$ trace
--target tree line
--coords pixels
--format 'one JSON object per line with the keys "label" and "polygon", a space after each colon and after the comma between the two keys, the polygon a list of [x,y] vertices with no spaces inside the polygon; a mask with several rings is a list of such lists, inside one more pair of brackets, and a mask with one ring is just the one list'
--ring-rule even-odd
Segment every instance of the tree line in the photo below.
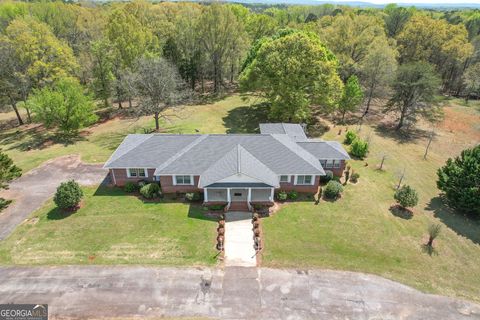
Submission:
{"label": "tree line", "polygon": [[[398,129],[415,122],[418,116],[435,117],[435,109],[431,103],[437,93],[472,98],[480,97],[480,10],[446,11],[428,11],[389,5],[382,9],[361,9],[332,5],[310,6],[247,6],[236,4],[206,3],[154,3],[138,0],[125,3],[4,2],[0,4],[0,105],[15,110],[19,124],[37,120],[68,133],[97,120],[93,114],[96,100],[108,107],[113,102],[122,108],[136,99],[139,113],[154,115],[158,129],[158,119],[163,109],[183,101],[194,93],[210,92],[217,94],[238,82],[242,91],[263,96],[270,102],[272,119],[307,122],[315,112],[338,112],[342,119],[363,105],[363,114],[367,116],[372,100],[388,99],[385,110],[398,116]],[[19,104],[27,110],[26,120],[18,111]]]}

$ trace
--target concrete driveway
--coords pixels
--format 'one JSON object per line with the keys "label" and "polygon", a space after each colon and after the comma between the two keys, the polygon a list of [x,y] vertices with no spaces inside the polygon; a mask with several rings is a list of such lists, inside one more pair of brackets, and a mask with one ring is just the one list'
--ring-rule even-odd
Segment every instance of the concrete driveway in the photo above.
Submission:
{"label": "concrete driveway", "polygon": [[86,164],[82,163],[78,155],[70,155],[68,156],[60,157],[46,162],[39,167],[32,170],[15,180],[9,185],[9,189],[0,191],[0,197],[15,200],[11,205],[0,213],[0,240],[5,239],[15,228],[19,224],[46,201],[54,195],[56,189],[60,183],[69,179],[74,179],[84,185],[95,185],[101,183],[105,178],[108,171],[102,168],[102,164]]}
{"label": "concrete driveway", "polygon": [[196,268],[69,266],[63,267],[0,267],[0,303],[48,303],[51,318],[149,317],[210,317],[228,319],[457,319],[480,319],[480,306],[469,302],[440,296],[425,294],[403,285],[377,276],[348,272],[321,270],[286,270],[259,268],[229,267],[224,269]]}

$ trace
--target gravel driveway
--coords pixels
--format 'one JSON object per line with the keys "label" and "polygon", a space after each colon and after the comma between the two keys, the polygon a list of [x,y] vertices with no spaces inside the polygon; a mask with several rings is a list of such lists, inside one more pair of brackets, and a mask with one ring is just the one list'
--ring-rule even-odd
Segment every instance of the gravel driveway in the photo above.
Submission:
{"label": "gravel driveway", "polygon": [[46,162],[39,167],[32,170],[10,183],[8,190],[1,190],[0,197],[15,200],[11,205],[0,213],[0,240],[5,239],[15,228],[19,224],[51,197],[60,183],[64,181],[72,178],[84,185],[95,185],[101,183],[105,178],[108,171],[102,168],[102,164],[86,164],[82,163],[78,155],[71,155],[60,157]]}
{"label": "gravel driveway", "polygon": [[223,269],[195,268],[78,266],[60,267],[0,267],[0,303],[49,303],[50,318],[59,318],[170,317],[207,317],[229,319],[456,319],[480,319],[480,306],[469,302],[440,296],[425,294],[404,285],[376,276],[359,273],[323,270],[285,270],[261,268],[229,267]]}

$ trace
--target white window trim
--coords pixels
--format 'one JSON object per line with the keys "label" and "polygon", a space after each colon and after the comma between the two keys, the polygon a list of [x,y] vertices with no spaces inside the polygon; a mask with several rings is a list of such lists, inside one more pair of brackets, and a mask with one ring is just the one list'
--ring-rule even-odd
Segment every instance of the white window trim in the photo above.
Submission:
{"label": "white window trim", "polygon": [[[314,185],[315,181],[315,177],[317,176],[313,175],[310,175],[306,174],[304,175],[295,175],[295,183],[293,184],[298,185]],[[303,183],[304,184],[299,184],[298,181],[298,177],[301,176],[311,176],[311,183],[307,184]]]}
{"label": "white window trim", "polygon": [[[172,177],[172,181],[174,186],[178,185],[183,186],[188,185],[186,186],[190,185],[194,185],[194,176],[192,175],[184,174],[186,175],[179,174],[177,175],[173,175]],[[190,176],[190,183],[188,184],[177,184],[176,177],[178,176]]]}
{"label": "white window trim", "polygon": [[[126,168],[126,173],[128,178],[138,178],[142,179],[144,178],[148,178],[148,169],[146,168]],[[137,176],[131,176],[130,174],[130,170],[133,169],[137,170]],[[145,177],[144,175],[143,177],[138,174],[138,169],[143,169],[145,173]]]}
{"label": "white window trim", "polygon": [[[279,183],[291,183],[291,176],[289,175],[280,175],[279,178]],[[283,176],[287,176],[288,178],[288,180],[286,181],[281,181],[281,177]]]}

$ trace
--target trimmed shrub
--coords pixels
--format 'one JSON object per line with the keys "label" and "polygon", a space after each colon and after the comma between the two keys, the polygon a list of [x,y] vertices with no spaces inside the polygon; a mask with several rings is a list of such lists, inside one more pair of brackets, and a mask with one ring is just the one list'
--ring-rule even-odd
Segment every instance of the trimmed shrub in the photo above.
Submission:
{"label": "trimmed shrub", "polygon": [[345,137],[344,143],[348,145],[352,144],[355,139],[357,139],[358,136],[357,135],[355,132],[348,130]]}
{"label": "trimmed shrub", "polygon": [[336,199],[343,191],[343,186],[338,182],[333,180],[329,182],[324,189],[323,194],[324,194],[326,198],[332,199]]}
{"label": "trimmed shrub", "polygon": [[350,177],[350,181],[354,183],[357,183],[360,176],[359,173],[355,172],[353,173],[352,173]]}
{"label": "trimmed shrub", "polygon": [[147,199],[151,199],[155,197],[159,196],[160,192],[160,186],[156,183],[149,183],[151,184],[147,184],[140,188],[140,192],[143,197]]}
{"label": "trimmed shrub", "polygon": [[418,202],[418,195],[416,191],[408,185],[404,185],[395,192],[394,198],[403,208],[412,207],[416,206]]}
{"label": "trimmed shrub", "polygon": [[283,201],[287,200],[287,193],[284,191],[279,191],[277,194],[277,198],[279,201]]}
{"label": "trimmed shrub", "polygon": [[196,192],[192,192],[190,193],[186,193],[185,195],[185,199],[189,201],[196,201],[200,200],[200,194]]}
{"label": "trimmed shrub", "polygon": [[363,159],[368,153],[368,151],[369,147],[367,142],[359,138],[356,138],[352,143],[350,149],[350,153],[354,156]]}
{"label": "trimmed shrub", "polygon": [[321,179],[320,177],[321,182],[326,183],[333,179],[334,175],[332,171],[330,170],[325,170],[325,176],[321,176]]}
{"label": "trimmed shrub", "polygon": [[69,180],[69,181],[61,183],[56,192],[54,197],[54,201],[57,206],[62,209],[68,209],[75,208],[80,202],[83,197],[83,192],[77,182],[73,180]]}
{"label": "trimmed shrub", "polygon": [[139,182],[138,180],[138,187],[141,188],[149,183],[144,180],[140,180]]}
{"label": "trimmed shrub", "polygon": [[126,182],[125,186],[124,187],[125,192],[130,193],[135,192],[138,188],[138,187],[135,183],[131,182]]}
{"label": "trimmed shrub", "polygon": [[291,200],[296,200],[298,197],[298,193],[296,191],[292,191],[288,193],[288,199]]}
{"label": "trimmed shrub", "polygon": [[340,182],[340,177],[336,176],[333,176],[332,180],[335,181]]}

